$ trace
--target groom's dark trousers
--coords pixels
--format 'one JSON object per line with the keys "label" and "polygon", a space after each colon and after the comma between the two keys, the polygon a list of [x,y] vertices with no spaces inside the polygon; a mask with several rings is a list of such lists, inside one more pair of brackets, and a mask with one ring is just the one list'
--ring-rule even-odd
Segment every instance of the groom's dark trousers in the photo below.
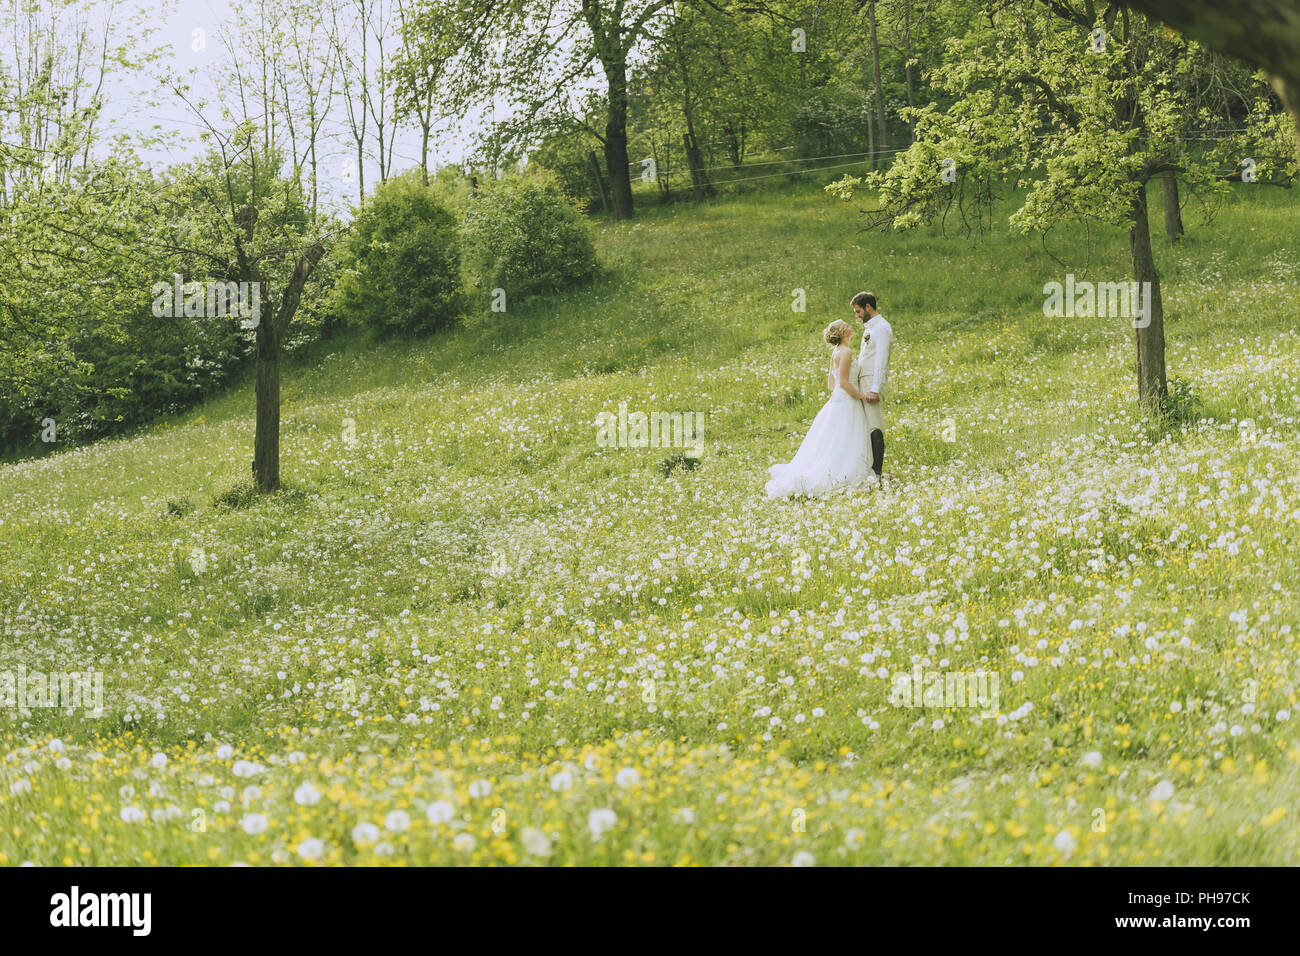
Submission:
{"label": "groom's dark trousers", "polygon": [[885,445],[883,433],[880,429],[873,429],[870,434],[870,438],[873,460],[872,467],[874,472],[878,477],[882,474]]}

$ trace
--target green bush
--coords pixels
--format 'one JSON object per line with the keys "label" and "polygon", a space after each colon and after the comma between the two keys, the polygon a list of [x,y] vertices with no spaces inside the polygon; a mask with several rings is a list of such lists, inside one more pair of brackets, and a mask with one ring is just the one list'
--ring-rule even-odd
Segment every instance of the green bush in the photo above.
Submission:
{"label": "green bush", "polygon": [[359,209],[343,247],[335,289],[337,309],[350,322],[388,334],[428,334],[452,325],[462,312],[459,236],[456,219],[438,196],[434,187],[420,184],[418,170],[385,182]]}
{"label": "green bush", "polygon": [[1188,381],[1180,377],[1176,376],[1169,380],[1167,392],[1161,399],[1159,407],[1159,418],[1167,427],[1180,428],[1195,424],[1205,411],[1202,398],[1198,390]]}
{"label": "green bush", "polygon": [[486,288],[502,288],[513,295],[554,291],[591,281],[598,267],[589,224],[551,176],[536,177],[514,177],[488,183],[471,202],[465,214],[463,230],[466,263],[477,284]]}

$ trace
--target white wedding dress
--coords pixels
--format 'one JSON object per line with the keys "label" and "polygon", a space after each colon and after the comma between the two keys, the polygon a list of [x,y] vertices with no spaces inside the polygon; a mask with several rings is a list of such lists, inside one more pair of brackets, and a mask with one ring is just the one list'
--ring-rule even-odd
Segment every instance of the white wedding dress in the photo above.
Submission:
{"label": "white wedding dress", "polygon": [[[816,416],[794,459],[787,464],[772,465],[769,469],[771,478],[765,486],[768,499],[798,495],[821,497],[833,492],[866,484],[873,478],[868,419],[864,404],[836,384],[829,399]],[[858,362],[853,358],[849,371],[849,382],[858,382]],[[828,371],[828,385],[835,381],[833,373]]]}

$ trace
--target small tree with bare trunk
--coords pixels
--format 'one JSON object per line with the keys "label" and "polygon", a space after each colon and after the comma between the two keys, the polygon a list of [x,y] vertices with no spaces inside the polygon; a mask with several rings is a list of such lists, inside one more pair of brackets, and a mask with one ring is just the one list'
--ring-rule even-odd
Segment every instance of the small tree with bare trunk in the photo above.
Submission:
{"label": "small tree with bare trunk", "polygon": [[254,482],[259,491],[272,492],[280,487],[280,348],[297,310],[308,282],[338,227],[332,221],[311,215],[311,202],[298,181],[279,176],[282,159],[276,152],[258,149],[256,128],[246,122],[229,133],[208,125],[204,137],[211,149],[203,159],[173,171],[172,180],[159,202],[164,203],[162,233],[152,241],[201,265],[209,278],[247,284],[256,296],[257,309],[245,320],[256,340],[256,420],[252,469]]}

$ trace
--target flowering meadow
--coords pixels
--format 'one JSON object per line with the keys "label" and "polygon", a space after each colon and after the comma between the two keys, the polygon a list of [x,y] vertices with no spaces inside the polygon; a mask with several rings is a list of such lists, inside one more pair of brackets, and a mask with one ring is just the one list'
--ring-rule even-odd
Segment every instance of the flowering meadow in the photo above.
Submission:
{"label": "flowering meadow", "polygon": [[[856,233],[852,215],[811,184],[663,209],[599,232],[603,277],[589,289],[476,313],[460,328],[418,344],[337,340],[284,370],[283,491],[260,497],[247,487],[252,441],[252,380],[190,413],[128,437],[0,466],[0,670],[101,676],[101,708],[7,704],[0,714],[0,864],[763,864],[1300,864],[1300,569],[1300,279],[1296,197],[1241,188],[1211,222],[1191,221],[1183,243],[1159,249],[1171,372],[1191,385],[1169,421],[1149,421],[1135,408],[1131,329],[1123,320],[1044,318],[1042,284],[1065,278],[1054,255],[1103,280],[1127,279],[1127,239],[1117,230],[1043,244],[999,230],[981,240]],[[818,501],[764,501],[766,466],[790,458],[825,396],[823,329],[861,288],[874,290],[896,334],[887,422],[889,486]],[[597,444],[595,420],[623,404],[647,412],[705,412],[702,456]],[[897,673],[996,674],[996,707],[890,702]]]}

